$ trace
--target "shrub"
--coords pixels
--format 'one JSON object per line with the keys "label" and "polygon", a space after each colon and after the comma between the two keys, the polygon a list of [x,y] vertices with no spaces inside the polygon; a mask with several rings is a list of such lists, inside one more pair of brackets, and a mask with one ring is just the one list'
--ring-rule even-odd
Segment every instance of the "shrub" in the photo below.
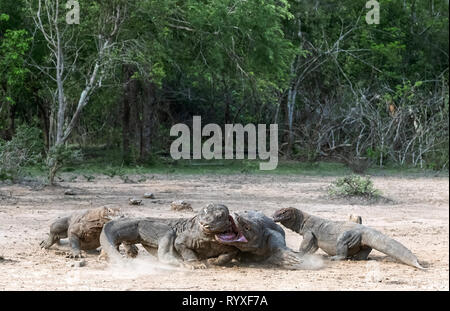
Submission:
{"label": "shrub", "polygon": [[122,177],[125,173],[125,171],[123,168],[123,162],[122,165],[120,167],[108,165],[110,166],[106,167],[104,174],[112,178],[116,176]]}
{"label": "shrub", "polygon": [[16,129],[16,133],[11,140],[6,142],[0,140],[0,180],[4,180],[8,179],[15,181],[24,175],[24,167],[38,163],[42,158],[42,153],[44,146],[40,131],[38,128],[22,125]]}
{"label": "shrub", "polygon": [[328,187],[328,193],[333,196],[350,197],[361,197],[370,198],[377,197],[381,195],[380,191],[374,188],[373,183],[369,176],[365,177],[357,175],[352,175],[339,178]]}
{"label": "shrub", "polygon": [[54,183],[54,178],[59,170],[63,167],[70,164],[81,161],[83,157],[81,151],[81,150],[68,147],[64,145],[58,145],[50,148],[50,149],[47,155],[46,163],[49,169],[49,183],[52,184]]}

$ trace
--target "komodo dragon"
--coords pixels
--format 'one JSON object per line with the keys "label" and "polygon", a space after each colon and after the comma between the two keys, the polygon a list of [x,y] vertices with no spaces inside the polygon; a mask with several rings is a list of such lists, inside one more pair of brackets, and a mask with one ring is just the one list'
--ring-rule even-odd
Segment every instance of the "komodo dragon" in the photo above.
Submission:
{"label": "komodo dragon", "polygon": [[372,249],[375,249],[392,257],[403,263],[420,269],[424,269],[419,263],[415,255],[402,244],[378,231],[360,224],[347,221],[332,221],[310,215],[296,208],[283,208],[274,213],[273,217],[275,221],[296,232],[303,236],[303,240],[300,246],[300,253],[314,253],[319,247],[328,254],[332,256],[331,260],[343,260],[347,258],[358,260],[366,260]]}
{"label": "komodo dragon", "polygon": [[229,211],[225,205],[217,204],[210,204],[192,218],[155,218],[151,217],[131,219],[122,219],[109,222],[104,227],[100,237],[102,248],[109,258],[119,258],[118,247],[120,243],[135,244],[140,243],[149,253],[157,253],[158,258],[161,262],[181,266],[185,265],[184,261],[191,267],[195,267],[200,264],[200,260],[208,259],[208,263],[220,265],[226,264],[234,258],[239,251],[233,247],[220,244],[214,238],[214,234],[231,231]]}
{"label": "komodo dragon", "polygon": [[306,263],[304,258],[286,246],[284,230],[270,218],[257,211],[247,211],[240,213],[234,213],[232,225],[233,231],[226,233],[216,234],[216,239],[221,243],[234,246],[240,250],[240,260],[248,262],[257,261],[274,265],[288,269],[309,269],[318,268],[320,265],[313,266],[311,262]]}
{"label": "komodo dragon", "polygon": [[350,216],[349,214],[349,218],[348,221],[353,222],[360,224],[362,224],[362,217],[357,215],[351,214]]}
{"label": "komodo dragon", "polygon": [[77,258],[82,258],[81,250],[92,250],[98,248],[100,245],[99,237],[104,224],[110,221],[112,217],[119,214],[119,209],[114,209],[103,207],[90,210],[78,211],[64,217],[59,218],[52,223],[50,227],[50,233],[47,239],[40,242],[40,246],[43,248],[48,249],[54,244],[59,242],[61,238],[69,238],[69,240],[72,251],[68,257]]}

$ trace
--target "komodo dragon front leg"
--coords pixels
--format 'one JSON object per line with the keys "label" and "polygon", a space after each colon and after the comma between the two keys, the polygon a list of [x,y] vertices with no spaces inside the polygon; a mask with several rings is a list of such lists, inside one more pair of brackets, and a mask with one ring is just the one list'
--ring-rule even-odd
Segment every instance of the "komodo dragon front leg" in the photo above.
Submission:
{"label": "komodo dragon front leg", "polygon": [[181,256],[184,262],[186,267],[191,268],[199,269],[203,269],[207,268],[207,264],[216,265],[224,265],[228,263],[237,256],[239,250],[234,248],[227,249],[225,250],[223,246],[218,246],[223,249],[223,253],[217,255],[217,256],[206,259],[206,263],[202,261],[203,257],[197,253],[203,249],[217,250],[217,245],[214,246],[215,242],[211,242],[208,238],[200,236],[195,238],[189,234],[183,233],[176,237],[174,245],[176,250]]}
{"label": "komodo dragon front leg", "polygon": [[70,216],[66,216],[56,220],[55,222],[51,224],[50,228],[50,232],[48,237],[47,239],[40,242],[40,247],[44,248],[45,249],[49,249],[53,244],[58,243],[59,243],[61,238],[66,238],[68,237],[68,233],[67,233],[69,225]]}
{"label": "komodo dragon front leg", "polygon": [[[166,264],[178,266],[183,265],[179,256],[175,250],[174,245],[176,237],[176,233],[172,229],[166,228],[166,232],[162,235],[158,235],[156,244],[158,245],[157,250],[157,256],[159,261]],[[154,246],[148,245],[146,243],[145,233],[141,231],[142,245],[149,253],[154,253]]]}
{"label": "komodo dragon front leg", "polygon": [[174,246],[176,250],[181,256],[183,260],[187,265],[189,267],[200,269],[207,268],[205,264],[200,262],[199,258],[193,248],[197,248],[197,249],[201,247],[200,242],[195,240],[188,236],[183,234],[178,236],[174,239]]}
{"label": "komodo dragon front leg", "polygon": [[308,254],[312,254],[316,252],[318,248],[318,242],[316,238],[312,232],[308,232],[304,234],[303,239],[303,240],[300,246],[299,253],[301,255]]}
{"label": "komodo dragon front leg", "polygon": [[229,263],[235,258],[236,258],[239,252],[240,251],[236,249],[235,251],[219,255],[218,257],[214,258],[210,258],[207,260],[208,264],[210,264],[220,266],[225,265]]}

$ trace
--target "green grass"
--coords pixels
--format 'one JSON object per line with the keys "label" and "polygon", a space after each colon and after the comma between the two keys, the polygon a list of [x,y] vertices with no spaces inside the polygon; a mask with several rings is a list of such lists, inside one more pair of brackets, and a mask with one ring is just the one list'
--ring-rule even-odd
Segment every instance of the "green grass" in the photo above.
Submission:
{"label": "green grass", "polygon": [[[287,161],[279,160],[278,166],[275,170],[265,171],[259,170],[259,166],[260,160],[175,160],[168,158],[153,156],[149,163],[126,165],[123,163],[120,151],[116,150],[109,150],[104,147],[100,148],[87,148],[83,149],[83,161],[64,168],[59,173],[65,173],[69,172],[73,174],[89,176],[99,174],[111,177],[117,176],[151,174],[172,174],[201,175],[205,174],[216,175],[248,174],[255,175],[294,175],[317,176],[343,176],[351,174],[351,170],[342,163],[330,162],[309,162]],[[421,168],[389,167],[382,168],[372,167],[364,175],[382,176],[423,177],[431,177],[436,175],[436,171],[419,169]],[[27,173],[32,176],[44,176],[48,173],[45,165],[40,165],[27,168]],[[448,171],[444,171],[438,176],[448,176]]]}

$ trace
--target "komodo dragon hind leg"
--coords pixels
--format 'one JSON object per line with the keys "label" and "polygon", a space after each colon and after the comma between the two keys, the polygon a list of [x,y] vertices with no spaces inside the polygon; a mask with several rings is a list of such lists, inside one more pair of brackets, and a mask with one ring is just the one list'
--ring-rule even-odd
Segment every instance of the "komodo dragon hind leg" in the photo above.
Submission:
{"label": "komodo dragon hind leg", "polygon": [[135,258],[138,254],[139,251],[138,250],[137,246],[131,243],[122,242],[125,249],[126,253],[128,257]]}
{"label": "komodo dragon hind leg", "polygon": [[353,260],[367,260],[367,259],[369,255],[372,250],[372,248],[367,246],[363,246],[360,251],[354,255],[352,257]]}
{"label": "komodo dragon hind leg", "polygon": [[53,244],[58,243],[61,238],[67,238],[68,236],[67,232],[69,224],[68,221],[68,217],[64,217],[55,221],[50,227],[50,231],[49,235],[47,239],[40,242],[40,247],[42,248],[49,249]]}
{"label": "komodo dragon hind leg", "polygon": [[347,258],[349,253],[349,250],[351,250],[357,247],[360,247],[362,235],[361,232],[353,230],[354,231],[350,230],[351,231],[346,231],[341,234],[338,238],[337,240],[336,251],[336,255],[330,258],[332,260],[343,260]]}
{"label": "komodo dragon hind leg", "polygon": [[162,262],[170,265],[174,265],[179,266],[183,264],[177,253],[174,246],[176,235],[175,231],[170,231],[161,237],[158,241],[158,259]]}

